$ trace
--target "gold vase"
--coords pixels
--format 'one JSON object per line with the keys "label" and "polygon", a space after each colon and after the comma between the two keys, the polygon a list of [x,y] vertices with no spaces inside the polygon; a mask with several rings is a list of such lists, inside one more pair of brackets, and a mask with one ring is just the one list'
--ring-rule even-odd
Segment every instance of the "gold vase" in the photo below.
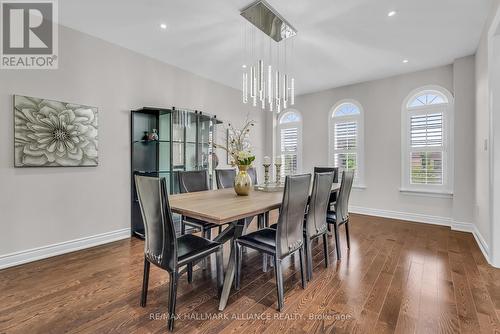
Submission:
{"label": "gold vase", "polygon": [[234,180],[234,189],[237,195],[242,196],[248,196],[252,188],[252,180],[249,174],[248,173],[248,168],[251,166],[245,165],[241,165],[239,166],[238,167],[239,171]]}

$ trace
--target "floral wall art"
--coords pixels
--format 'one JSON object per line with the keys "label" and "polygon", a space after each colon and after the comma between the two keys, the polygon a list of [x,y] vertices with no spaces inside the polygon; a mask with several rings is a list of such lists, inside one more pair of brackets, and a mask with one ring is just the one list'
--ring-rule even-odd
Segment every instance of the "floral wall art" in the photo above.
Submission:
{"label": "floral wall art", "polygon": [[14,95],[14,112],[15,128],[14,132],[15,142],[15,167],[54,167],[98,166],[98,110],[94,107],[24,96]]}

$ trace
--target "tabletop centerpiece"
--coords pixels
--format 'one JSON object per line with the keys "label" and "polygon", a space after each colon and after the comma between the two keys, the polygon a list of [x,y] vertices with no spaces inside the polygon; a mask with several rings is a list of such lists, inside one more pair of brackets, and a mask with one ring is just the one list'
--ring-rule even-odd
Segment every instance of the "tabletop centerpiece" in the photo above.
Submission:
{"label": "tabletop centerpiece", "polygon": [[252,188],[252,180],[247,170],[252,166],[253,161],[255,160],[255,156],[252,152],[251,145],[249,139],[250,130],[255,124],[254,120],[248,121],[248,119],[242,129],[235,128],[232,124],[228,124],[228,133],[227,146],[221,145],[217,145],[215,146],[226,151],[230,157],[231,161],[231,166],[238,167],[238,172],[234,180],[234,189],[237,195],[242,196],[248,196]]}

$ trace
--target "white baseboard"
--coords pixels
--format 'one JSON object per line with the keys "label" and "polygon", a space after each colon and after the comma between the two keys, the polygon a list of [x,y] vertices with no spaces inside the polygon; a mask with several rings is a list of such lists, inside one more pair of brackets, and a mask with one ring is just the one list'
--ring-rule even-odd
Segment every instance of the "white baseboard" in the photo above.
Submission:
{"label": "white baseboard", "polygon": [[445,226],[449,226],[452,230],[472,233],[480,249],[488,263],[492,265],[489,255],[489,249],[488,245],[475,224],[455,221],[451,218],[446,217],[436,216],[418,214],[402,212],[369,208],[354,206],[349,206],[349,212],[360,214],[400,220]]}
{"label": "white baseboard", "polygon": [[54,256],[72,252],[104,244],[123,239],[129,238],[131,234],[130,228],[126,228],[118,230],[87,237],[72,240],[31,249],[3,255],[0,255],[0,269],[6,268]]}
{"label": "white baseboard", "polygon": [[451,226],[453,221],[451,218],[419,214],[394,211],[378,209],[369,208],[354,206],[349,206],[349,211],[353,213],[368,215],[386,218],[403,220],[413,222],[423,223],[430,224],[447,226]]}

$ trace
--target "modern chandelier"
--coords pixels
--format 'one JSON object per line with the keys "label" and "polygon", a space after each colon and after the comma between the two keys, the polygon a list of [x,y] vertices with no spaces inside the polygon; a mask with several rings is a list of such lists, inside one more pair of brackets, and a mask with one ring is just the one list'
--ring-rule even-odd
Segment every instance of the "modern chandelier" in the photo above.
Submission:
{"label": "modern chandelier", "polygon": [[244,57],[242,79],[242,100],[245,104],[250,102],[254,107],[258,106],[265,110],[267,105],[269,110],[279,113],[291,105],[295,105],[295,80],[290,73],[291,67],[287,58],[290,47],[293,51],[293,39],[287,40],[296,35],[297,31],[275,10],[265,0],[258,0],[241,11],[241,15],[252,25],[245,22],[243,29],[243,49]]}

